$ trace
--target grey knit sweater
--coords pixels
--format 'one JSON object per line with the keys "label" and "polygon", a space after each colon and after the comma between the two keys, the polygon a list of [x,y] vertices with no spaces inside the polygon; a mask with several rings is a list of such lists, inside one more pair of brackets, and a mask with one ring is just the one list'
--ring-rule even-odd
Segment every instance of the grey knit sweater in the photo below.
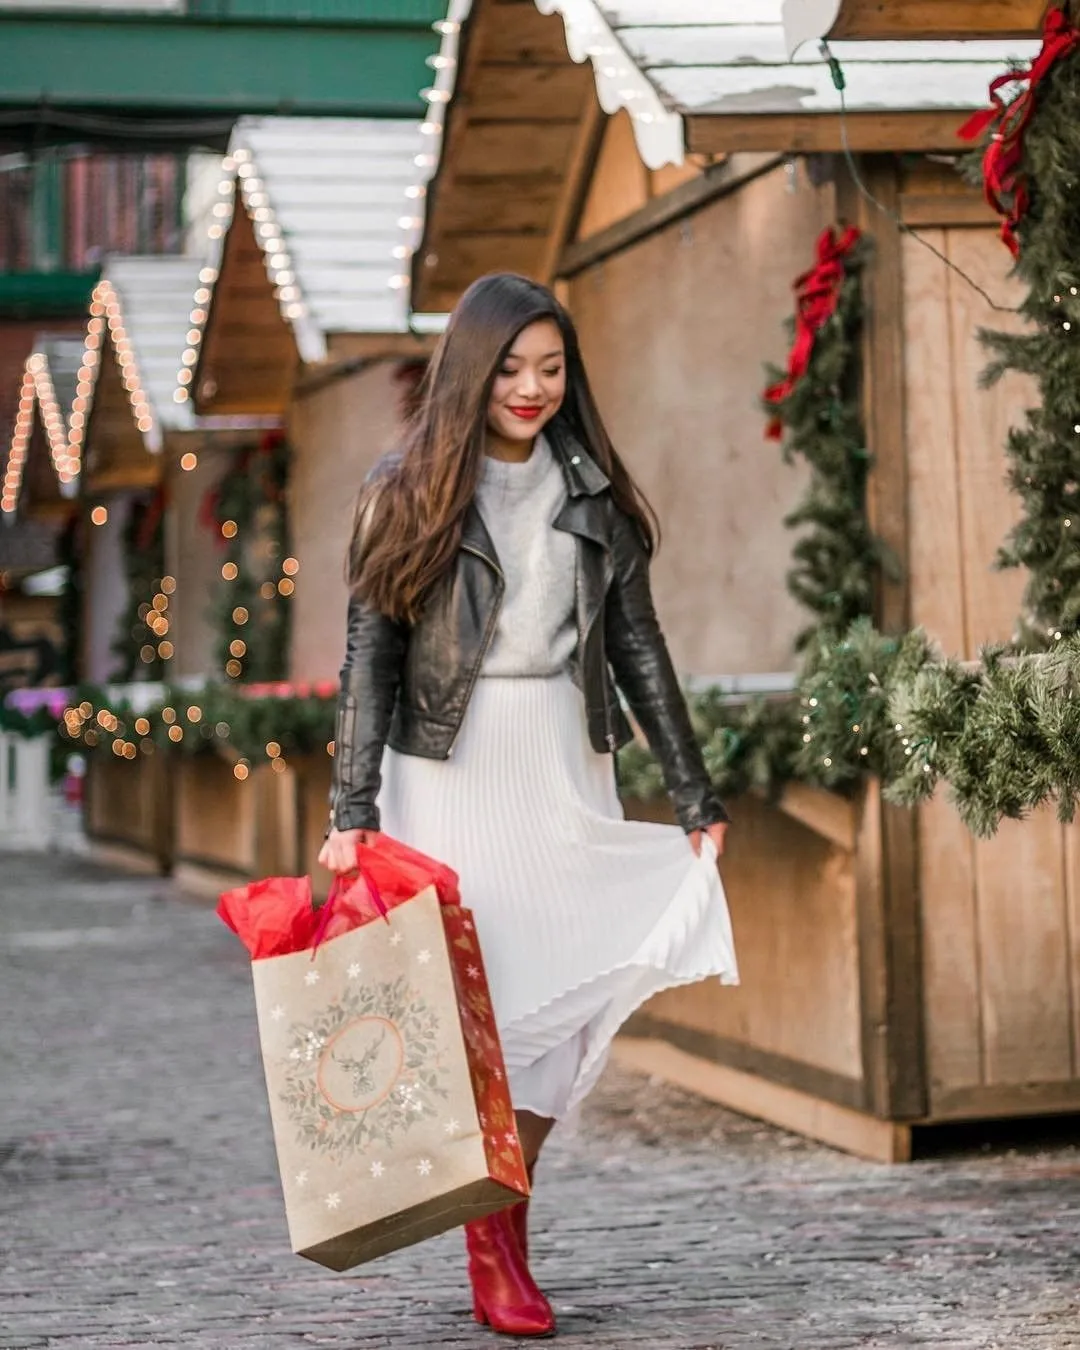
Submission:
{"label": "grey knit sweater", "polygon": [[521,464],[486,458],[476,496],[477,507],[495,546],[506,586],[496,630],[480,674],[485,677],[551,676],[569,668],[576,650],[577,632],[574,609],[576,552],[573,536],[551,526],[566,497],[565,478],[544,437],[539,436],[529,459]]}

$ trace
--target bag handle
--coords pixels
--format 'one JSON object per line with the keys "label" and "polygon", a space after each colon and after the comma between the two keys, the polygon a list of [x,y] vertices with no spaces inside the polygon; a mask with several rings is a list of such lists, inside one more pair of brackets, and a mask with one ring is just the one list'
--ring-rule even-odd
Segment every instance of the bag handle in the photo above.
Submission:
{"label": "bag handle", "polygon": [[358,844],[355,866],[347,872],[335,874],[330,887],[326,903],[321,908],[319,921],[314,934],[311,948],[313,961],[318,949],[324,939],[336,903],[340,896],[345,893],[350,885],[359,879],[365,883],[372,900],[384,921],[390,923],[389,911],[378,886],[373,877],[360,860],[360,849],[364,846]]}

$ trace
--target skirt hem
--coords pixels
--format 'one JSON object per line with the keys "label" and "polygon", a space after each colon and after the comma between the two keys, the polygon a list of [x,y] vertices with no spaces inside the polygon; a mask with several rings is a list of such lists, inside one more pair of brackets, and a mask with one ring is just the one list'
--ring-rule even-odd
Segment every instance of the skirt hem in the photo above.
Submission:
{"label": "skirt hem", "polygon": [[[652,931],[632,957],[560,993],[500,1029],[508,1070],[525,1070],[571,1038],[584,1032],[586,1043],[563,1109],[537,1112],[557,1119],[573,1110],[594,1086],[611,1044],[624,1022],[656,993],[715,978],[724,986],[738,986],[739,977],[724,904],[716,905],[716,855],[710,843]],[[535,1111],[535,1107],[515,1104],[515,1108]],[[701,953],[695,961],[689,953]]]}

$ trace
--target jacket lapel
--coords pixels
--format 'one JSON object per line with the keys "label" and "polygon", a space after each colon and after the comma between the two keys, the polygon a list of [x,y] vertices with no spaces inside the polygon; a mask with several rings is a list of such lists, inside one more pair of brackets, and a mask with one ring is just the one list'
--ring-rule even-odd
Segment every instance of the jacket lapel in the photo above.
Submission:
{"label": "jacket lapel", "polygon": [[476,505],[473,501],[468,507],[463,524],[460,547],[481,557],[497,571],[502,573],[495,546]]}
{"label": "jacket lapel", "polygon": [[567,485],[568,496],[572,498],[597,496],[610,487],[610,481],[572,432],[556,419],[546,433],[554,456],[562,469]]}
{"label": "jacket lapel", "polygon": [[552,448],[566,478],[567,498],[553,522],[553,527],[574,534],[577,551],[577,605],[579,633],[584,641],[602,610],[614,571],[611,547],[608,510],[600,495],[610,487],[608,478],[571,433],[564,428],[555,427],[551,436]]}

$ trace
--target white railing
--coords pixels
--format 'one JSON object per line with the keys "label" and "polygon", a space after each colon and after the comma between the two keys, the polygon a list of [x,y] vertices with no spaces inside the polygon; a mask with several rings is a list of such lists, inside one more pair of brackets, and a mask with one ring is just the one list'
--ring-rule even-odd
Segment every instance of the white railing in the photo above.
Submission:
{"label": "white railing", "polygon": [[62,848],[69,851],[80,850],[83,845],[81,823],[78,813],[50,783],[50,760],[51,738],[47,736],[26,737],[12,732],[0,732],[0,851],[52,851]]}

